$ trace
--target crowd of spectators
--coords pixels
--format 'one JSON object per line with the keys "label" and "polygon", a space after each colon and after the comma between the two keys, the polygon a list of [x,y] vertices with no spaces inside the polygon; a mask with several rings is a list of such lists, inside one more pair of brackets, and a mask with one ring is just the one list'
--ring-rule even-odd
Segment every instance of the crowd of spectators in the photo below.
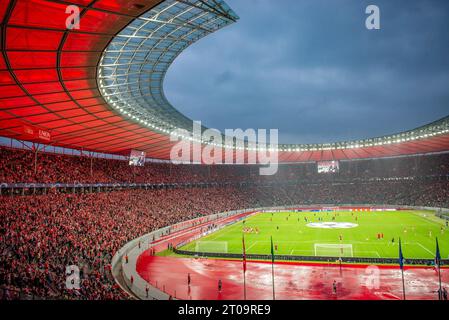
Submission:
{"label": "crowd of spectators", "polygon": [[394,180],[390,181],[380,181],[337,183],[328,182],[323,183],[283,185],[252,187],[250,189],[255,204],[260,207],[278,205],[285,206],[301,204],[307,205],[316,204],[327,204],[331,205],[352,204],[371,204],[386,205],[423,206],[443,208],[449,208],[449,180],[442,181],[428,180]]}
{"label": "crowd of spectators", "polygon": [[[1,220],[0,229],[0,284],[5,298],[13,298],[12,292],[20,291],[26,294],[50,298],[93,299],[117,299],[125,297],[114,283],[110,270],[110,262],[115,252],[127,242],[153,230],[204,215],[225,211],[254,207],[307,204],[363,204],[368,203],[449,207],[449,182],[390,181],[384,182],[333,184],[304,184],[285,186],[259,187],[198,188],[166,190],[131,190],[106,193],[78,194],[53,194],[34,196],[0,197],[2,204],[0,211]],[[83,266],[83,277],[81,291],[65,290],[65,268],[69,265]]]}
{"label": "crowd of spectators", "polygon": [[[116,251],[129,241],[157,229],[201,216],[225,211],[257,207],[311,204],[382,204],[445,207],[449,207],[448,155],[350,162],[342,162],[338,176],[344,180],[336,181],[334,175],[317,175],[316,164],[283,165],[276,176],[260,178],[257,166],[213,166],[157,164],[150,164],[143,167],[130,167],[125,161],[88,158],[41,153],[36,160],[34,152],[1,148],[0,171],[0,183],[25,182],[58,183],[83,182],[146,182],[187,182],[228,181],[237,183],[226,186],[197,187],[174,189],[129,190],[108,192],[67,194],[54,191],[47,194],[23,196],[0,196],[0,298],[9,299],[17,298],[17,291],[23,295],[44,298],[85,299],[122,299],[126,297],[113,280],[110,268],[111,260]],[[65,268],[69,265],[81,266],[82,285],[80,290],[67,290],[65,284]],[[241,184],[242,181],[274,182]]]}
{"label": "crowd of spectators", "polygon": [[422,176],[449,175],[449,154],[432,155],[385,159],[377,159],[353,161],[340,161],[340,172],[330,175],[318,174],[316,163],[311,163],[280,165],[276,176],[259,176],[259,167],[255,165],[178,165],[167,163],[148,163],[142,167],[129,166],[128,161],[97,158],[93,158],[86,156],[71,156],[59,154],[40,152],[36,153],[30,150],[22,150],[0,147],[0,183],[146,183],[180,183],[213,182],[280,181],[320,181],[340,179],[349,180],[364,180],[379,177],[417,177]]}
{"label": "crowd of spectators", "polygon": [[[110,270],[111,259],[119,248],[133,239],[157,229],[200,216],[245,207],[245,201],[242,194],[229,190],[228,194],[219,189],[189,189],[187,190],[139,190],[89,194],[52,194],[36,196],[14,197],[6,196],[0,197],[1,204],[0,213],[1,220],[0,227],[0,285],[6,298],[14,292],[18,292],[39,297],[85,299],[107,299],[124,298],[114,283]],[[80,291],[65,290],[65,267],[70,265],[83,266],[83,279]]]}

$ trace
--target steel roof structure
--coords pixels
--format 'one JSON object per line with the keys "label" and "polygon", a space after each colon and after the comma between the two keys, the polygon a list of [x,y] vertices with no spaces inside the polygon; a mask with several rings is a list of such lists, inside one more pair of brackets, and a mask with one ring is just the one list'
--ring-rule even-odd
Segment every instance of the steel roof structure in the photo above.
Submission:
{"label": "steel roof structure", "polygon": [[[192,121],[171,105],[164,95],[163,84],[166,72],[176,57],[186,48],[203,37],[237,21],[239,17],[221,0],[1,0],[0,8],[0,135],[23,140],[43,142],[62,147],[125,155],[132,149],[146,151],[149,158],[169,159],[172,146],[168,134],[175,128],[192,129]],[[329,144],[305,145],[278,145],[280,162],[291,162],[369,158],[449,151],[449,117],[423,127],[394,135],[377,138]],[[72,13],[71,4],[79,7],[79,28],[67,27]]]}

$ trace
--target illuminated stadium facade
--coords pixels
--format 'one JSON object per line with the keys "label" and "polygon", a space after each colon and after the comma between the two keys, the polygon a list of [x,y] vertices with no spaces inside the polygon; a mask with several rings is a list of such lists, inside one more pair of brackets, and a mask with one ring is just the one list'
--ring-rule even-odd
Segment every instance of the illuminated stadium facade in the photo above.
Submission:
{"label": "illuminated stadium facade", "polygon": [[[106,153],[126,155],[133,149],[145,151],[150,158],[168,160],[174,143],[169,141],[169,133],[177,128],[192,129],[192,121],[170,104],[164,94],[163,85],[165,74],[176,57],[190,45],[203,37],[237,21],[239,17],[222,1],[215,0],[183,1],[147,1],[141,5],[129,0],[113,1],[101,0],[55,1],[33,0],[29,1],[11,0],[0,3],[0,18],[2,22],[2,55],[0,59],[0,126],[3,136],[29,141],[46,142],[56,146]],[[449,150],[449,116],[431,124],[409,131],[383,137],[327,144],[303,144],[270,146],[271,150],[279,152],[279,161],[285,163],[310,161],[359,159],[442,152]],[[66,29],[67,14],[64,9],[71,3],[80,7],[80,29]],[[44,140],[32,132],[44,132]],[[45,19],[50,13],[55,19]],[[235,148],[225,144],[224,148]]]}

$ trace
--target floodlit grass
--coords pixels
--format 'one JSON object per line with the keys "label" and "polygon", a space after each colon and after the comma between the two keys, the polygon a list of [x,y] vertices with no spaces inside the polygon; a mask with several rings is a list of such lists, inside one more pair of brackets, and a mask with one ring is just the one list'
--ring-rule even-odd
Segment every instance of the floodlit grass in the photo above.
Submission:
{"label": "floodlit grass", "polygon": [[[259,233],[245,233],[246,254],[270,254],[270,236],[274,237],[272,242],[278,247],[274,254],[285,255],[312,256],[318,255],[368,257],[398,258],[398,239],[401,238],[404,258],[425,258],[432,259],[435,255],[435,238],[438,237],[442,259],[448,258],[449,252],[449,230],[444,221],[437,218],[431,212],[413,211],[381,212],[356,212],[340,211],[338,212],[301,212],[261,213],[239,222],[180,248],[182,250],[209,252],[213,251],[213,242],[217,243],[217,252],[222,252],[226,242],[226,249],[228,253],[242,253],[242,242],[243,228],[258,228]],[[331,222],[341,222],[357,224],[355,228],[343,229],[312,228],[306,225],[312,222],[316,223]],[[340,244],[352,244],[352,253],[345,245],[342,252]],[[384,233],[384,239],[377,239],[377,233]],[[319,246],[316,252],[315,244],[326,244],[323,247]],[[329,244],[338,246],[333,249]]]}

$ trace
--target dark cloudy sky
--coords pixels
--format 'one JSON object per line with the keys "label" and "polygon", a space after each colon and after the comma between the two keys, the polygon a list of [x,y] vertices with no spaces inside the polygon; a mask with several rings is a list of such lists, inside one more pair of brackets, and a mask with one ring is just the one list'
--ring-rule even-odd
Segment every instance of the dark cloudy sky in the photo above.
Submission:
{"label": "dark cloudy sky", "polygon": [[[179,56],[167,74],[165,85],[166,96],[173,105],[194,120],[201,120],[206,126],[222,130],[226,128],[279,128],[281,143],[316,143],[365,138],[398,132],[425,124],[449,114],[449,0],[226,0],[240,17],[238,22],[196,43]],[[381,31],[370,31],[365,28],[365,10],[368,4],[377,4],[381,11]]]}

